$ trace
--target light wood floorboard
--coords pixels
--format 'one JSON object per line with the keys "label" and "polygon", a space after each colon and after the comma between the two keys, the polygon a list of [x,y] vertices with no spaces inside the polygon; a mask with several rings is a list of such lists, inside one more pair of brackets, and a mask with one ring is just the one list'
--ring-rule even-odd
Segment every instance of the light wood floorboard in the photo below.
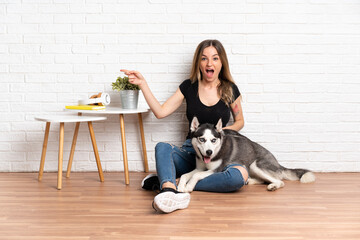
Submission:
{"label": "light wood floorboard", "polygon": [[162,240],[199,239],[203,240],[242,239],[288,240],[341,239],[360,239],[360,173],[317,173],[317,182],[310,184],[286,181],[284,188],[274,192],[267,192],[265,185],[246,186],[237,192],[228,194],[197,192],[191,194],[192,199],[189,208],[169,214],[158,214],[152,209],[151,205],[155,192],[143,191],[139,185],[145,173],[130,173],[130,186],[125,186],[123,173],[104,173],[105,181],[100,183],[97,172],[85,173],[74,172],[69,179],[63,178],[63,190],[56,190],[56,173],[44,173],[42,181],[38,182],[36,173],[0,173],[0,239],[80,239],[155,239]]}

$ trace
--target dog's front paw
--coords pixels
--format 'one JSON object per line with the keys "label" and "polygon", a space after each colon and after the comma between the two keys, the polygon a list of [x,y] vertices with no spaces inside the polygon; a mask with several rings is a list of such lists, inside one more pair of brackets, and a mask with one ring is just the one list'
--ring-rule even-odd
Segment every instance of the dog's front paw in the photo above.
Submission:
{"label": "dog's front paw", "polygon": [[190,186],[188,183],[185,188],[185,191],[183,192],[190,193],[194,190],[194,186]]}
{"label": "dog's front paw", "polygon": [[190,180],[186,185],[185,190],[184,188],[184,192],[190,193],[194,190],[196,183],[196,182]]}
{"label": "dog's front paw", "polygon": [[182,192],[185,193],[186,191],[185,190],[185,186],[179,185],[178,184],[177,190],[178,192]]}
{"label": "dog's front paw", "polygon": [[180,178],[179,185],[178,183],[177,191],[181,192],[185,192],[186,190],[185,191],[186,187],[186,180],[184,178]]}

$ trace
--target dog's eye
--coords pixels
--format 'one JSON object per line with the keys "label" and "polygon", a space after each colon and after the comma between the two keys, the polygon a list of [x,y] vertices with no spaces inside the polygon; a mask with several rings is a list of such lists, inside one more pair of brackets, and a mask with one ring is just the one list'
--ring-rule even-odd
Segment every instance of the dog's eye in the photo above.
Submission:
{"label": "dog's eye", "polygon": [[199,141],[203,143],[206,142],[205,138],[199,138]]}
{"label": "dog's eye", "polygon": [[214,137],[211,141],[211,143],[215,143],[217,139],[215,138]]}

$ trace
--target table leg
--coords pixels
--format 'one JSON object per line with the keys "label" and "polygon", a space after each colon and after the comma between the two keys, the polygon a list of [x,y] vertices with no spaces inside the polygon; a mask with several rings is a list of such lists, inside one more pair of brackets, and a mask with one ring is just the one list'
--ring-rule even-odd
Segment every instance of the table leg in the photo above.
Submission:
{"label": "table leg", "polygon": [[101,183],[102,181],[103,183],[104,179],[103,173],[102,169],[99,155],[97,145],[93,128],[92,123],[93,122],[88,122],[88,126],[90,134],[93,147],[95,157],[97,165],[99,175]]}
{"label": "table leg", "polygon": [[147,155],[145,139],[144,132],[142,117],[142,114],[140,113],[138,113],[138,119],[139,123],[140,131],[142,146],[144,162],[144,168],[145,172],[149,172],[148,162]]}
{"label": "table leg", "polygon": [[124,116],[123,114],[119,114],[120,122],[121,137],[122,143],[123,159],[124,165],[125,183],[127,185],[130,183],[129,180],[128,160],[127,155],[126,141],[125,132]]}
{"label": "table leg", "polygon": [[46,128],[44,137],[43,146],[42,152],[40,165],[38,177],[38,180],[41,181],[42,179],[44,167],[46,153],[48,141],[50,126],[50,122],[47,122],[46,124]]}
{"label": "table leg", "polygon": [[58,175],[57,184],[57,188],[59,191],[62,187],[62,176],[63,154],[64,136],[64,122],[62,122],[60,123],[59,138],[59,145],[58,162]]}
{"label": "table leg", "polygon": [[77,138],[79,130],[80,122],[77,122],[75,127],[73,139],[70,153],[67,169],[66,177],[69,178],[70,176],[71,169],[73,160],[74,152],[75,152],[75,148],[77,140]]}

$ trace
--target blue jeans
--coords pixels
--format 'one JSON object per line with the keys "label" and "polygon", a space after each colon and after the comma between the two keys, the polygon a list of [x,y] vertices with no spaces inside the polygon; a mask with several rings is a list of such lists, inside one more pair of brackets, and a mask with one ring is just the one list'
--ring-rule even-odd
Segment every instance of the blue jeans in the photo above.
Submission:
{"label": "blue jeans", "polygon": [[[183,144],[181,148],[168,143],[161,142],[156,145],[155,150],[156,165],[158,177],[160,182],[160,187],[166,182],[172,182],[176,187],[176,178],[179,178],[183,174],[190,172],[196,168],[196,153],[191,143],[191,139],[187,139]],[[239,164],[232,164],[224,168],[222,172],[215,173],[199,181],[196,185],[194,190],[198,191],[217,192],[232,192],[237,190],[246,184],[240,170],[232,167],[236,165],[243,166]]]}

